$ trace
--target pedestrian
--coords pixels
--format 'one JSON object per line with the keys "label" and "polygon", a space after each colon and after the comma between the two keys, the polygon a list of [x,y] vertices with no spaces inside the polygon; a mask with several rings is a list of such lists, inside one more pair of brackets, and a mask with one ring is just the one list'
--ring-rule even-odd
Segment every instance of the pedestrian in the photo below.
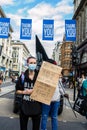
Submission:
{"label": "pedestrian", "polygon": [[85,114],[84,114],[87,120],[87,82],[86,75],[83,73],[82,72],[81,78],[79,80],[79,85],[80,87],[78,89],[78,93],[77,97],[78,97],[82,96],[83,98],[83,102],[82,103],[84,104],[81,105],[82,109],[83,112],[84,110]]}
{"label": "pedestrian", "polygon": [[87,94],[87,81],[85,73],[83,76],[82,85],[82,90],[83,96],[86,96]]}
{"label": "pedestrian", "polygon": [[76,96],[83,95],[82,92],[82,88],[83,90],[82,85],[83,83],[86,78],[85,79],[85,74],[83,73],[81,74],[81,78],[78,78],[78,87],[77,85],[78,95]]}
{"label": "pedestrian", "polygon": [[21,99],[23,99],[20,107],[20,111],[19,115],[20,119],[20,130],[27,130],[28,120],[30,116],[32,120],[32,130],[39,130],[40,125],[41,111],[41,104],[39,102],[35,101],[30,98],[30,95],[33,91],[34,84],[36,80],[38,74],[36,70],[36,58],[32,56],[27,59],[28,68],[24,73],[24,77],[22,72],[22,77],[19,77],[19,78],[16,84],[16,93],[18,94],[22,94],[23,96],[23,98]]}
{"label": "pedestrian", "polygon": [[[47,121],[49,114],[50,111],[51,120],[52,130],[58,130],[58,111],[60,104],[60,96],[61,94],[68,98],[68,94],[65,94],[61,86],[62,84],[61,77],[61,75],[58,83],[58,86],[57,86],[53,96],[52,99],[51,103],[49,104],[51,105],[42,104],[42,111],[41,126],[41,130],[47,130]],[[56,65],[56,62],[54,60],[50,59],[47,61],[49,62]]]}
{"label": "pedestrian", "polygon": [[82,93],[86,100],[84,102],[84,106],[85,114],[86,120],[87,118],[87,80],[85,75],[84,74],[84,79],[82,85]]}

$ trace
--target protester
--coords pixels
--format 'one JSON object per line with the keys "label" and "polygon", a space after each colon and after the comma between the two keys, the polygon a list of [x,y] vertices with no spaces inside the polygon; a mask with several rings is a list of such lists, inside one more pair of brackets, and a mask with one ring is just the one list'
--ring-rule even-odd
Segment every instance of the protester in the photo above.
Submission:
{"label": "protester", "polygon": [[41,104],[39,102],[35,101],[30,98],[30,95],[33,91],[33,87],[37,77],[37,73],[38,74],[36,70],[36,58],[31,56],[31,58],[30,56],[27,60],[28,66],[29,67],[24,73],[24,77],[22,72],[22,77],[20,76],[16,84],[16,90],[17,94],[22,94],[23,96],[22,104],[20,108],[20,130],[27,130],[28,120],[29,117],[31,117],[32,121],[32,130],[39,130],[40,123],[41,113]]}
{"label": "protester", "polygon": [[[62,90],[65,89],[61,87],[62,83],[61,79],[61,75],[58,83],[58,86],[57,86],[53,96],[52,99],[51,103],[49,104],[51,105],[42,104],[42,111],[41,126],[41,130],[47,130],[47,120],[49,115],[49,111],[50,113],[51,118],[52,130],[58,130],[58,111],[60,104],[60,94],[61,94],[68,98],[68,94],[67,94]],[[56,65],[56,62],[54,60],[50,59],[47,61],[49,62]]]}

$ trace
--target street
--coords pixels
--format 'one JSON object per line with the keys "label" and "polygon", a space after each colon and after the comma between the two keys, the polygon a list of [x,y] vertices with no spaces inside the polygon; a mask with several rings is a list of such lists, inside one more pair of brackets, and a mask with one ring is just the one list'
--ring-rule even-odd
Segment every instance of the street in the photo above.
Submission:
{"label": "street", "polygon": [[[19,122],[19,118],[18,114],[14,114],[13,111],[13,104],[14,92],[12,91],[0,97],[0,130],[18,130],[20,129]],[[74,116],[73,112],[70,107],[69,102],[68,104],[67,99],[64,99],[64,107],[63,112],[62,114],[58,116],[59,124],[59,130],[65,130],[63,129],[72,130],[77,130],[81,129],[82,130],[86,130],[87,128],[87,119],[86,121],[85,117],[82,116],[77,113],[76,112],[77,118]],[[50,117],[49,117],[47,126],[48,130],[51,130],[51,122]],[[28,130],[30,130],[32,125],[31,120],[32,119],[29,119],[28,128]],[[72,89],[67,90],[69,89],[66,90],[72,97],[71,93]],[[71,101],[72,98],[70,98],[70,100],[73,105],[73,101]]]}

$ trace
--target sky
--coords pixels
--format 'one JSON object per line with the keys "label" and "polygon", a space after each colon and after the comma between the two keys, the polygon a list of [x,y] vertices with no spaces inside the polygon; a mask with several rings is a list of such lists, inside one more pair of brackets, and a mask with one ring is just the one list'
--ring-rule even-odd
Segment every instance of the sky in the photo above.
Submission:
{"label": "sky", "polygon": [[[65,20],[72,19],[73,13],[73,0],[0,0],[0,4],[3,10],[6,15],[7,18],[10,18],[10,23],[12,27],[14,32],[12,34],[12,39],[15,40],[19,40],[26,44],[31,54],[31,55],[36,56],[35,47],[35,35],[37,35],[42,44],[46,51],[47,55],[51,58],[55,44],[56,43],[59,41],[62,42],[65,31]],[[52,41],[46,41],[42,40],[43,19],[50,19],[54,20],[54,40]],[[32,19],[32,35],[31,40],[21,40],[20,37],[20,31],[21,19]]]}

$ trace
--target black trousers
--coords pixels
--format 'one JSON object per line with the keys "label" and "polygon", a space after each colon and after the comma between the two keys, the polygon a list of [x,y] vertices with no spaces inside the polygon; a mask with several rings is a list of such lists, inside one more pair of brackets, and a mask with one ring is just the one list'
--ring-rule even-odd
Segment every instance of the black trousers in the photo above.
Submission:
{"label": "black trousers", "polygon": [[[20,130],[29,130],[27,129],[28,121],[29,116],[26,116],[21,110],[20,113]],[[40,121],[41,115],[36,115],[38,116],[31,116],[32,122],[32,130],[39,130],[40,125]]]}

